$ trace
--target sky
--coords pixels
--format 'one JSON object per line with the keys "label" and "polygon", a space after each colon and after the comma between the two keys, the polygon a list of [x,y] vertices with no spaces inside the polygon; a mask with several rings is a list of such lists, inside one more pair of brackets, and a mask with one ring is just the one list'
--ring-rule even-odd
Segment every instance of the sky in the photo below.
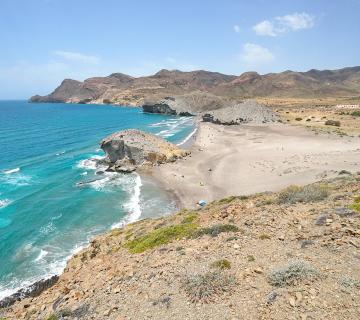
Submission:
{"label": "sky", "polygon": [[177,69],[185,71],[202,69],[237,75],[247,71],[256,71],[262,74],[287,70],[304,71],[311,69],[333,69],[360,65],[360,0],[184,0],[178,1],[162,0],[0,0],[0,99],[25,99],[35,94],[48,94],[65,78],[81,80],[94,76],[105,76],[115,72],[120,72],[135,76],[150,75],[161,69]]}

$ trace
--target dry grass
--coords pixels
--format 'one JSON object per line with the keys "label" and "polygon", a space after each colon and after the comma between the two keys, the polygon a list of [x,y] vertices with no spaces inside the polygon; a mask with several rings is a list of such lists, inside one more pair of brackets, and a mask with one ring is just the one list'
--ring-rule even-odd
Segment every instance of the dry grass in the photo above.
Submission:
{"label": "dry grass", "polygon": [[324,185],[308,185],[303,187],[299,186],[290,186],[285,189],[279,193],[278,198],[278,202],[283,204],[287,203],[292,204],[299,202],[307,203],[311,202],[320,201],[326,198],[329,194],[328,188]]}
{"label": "dry grass", "polygon": [[291,262],[287,265],[273,270],[268,274],[267,278],[269,283],[274,286],[279,287],[284,287],[289,285],[293,285],[299,282],[306,280],[315,280],[318,276],[318,272],[310,265],[303,261],[300,260]]}
{"label": "dry grass", "polygon": [[186,277],[183,283],[183,287],[185,291],[191,302],[195,303],[199,302],[206,303],[212,302],[215,297],[223,293],[231,290],[235,284],[235,279],[233,276],[223,272],[217,271],[215,272],[206,272],[205,274],[201,274],[191,275]]}

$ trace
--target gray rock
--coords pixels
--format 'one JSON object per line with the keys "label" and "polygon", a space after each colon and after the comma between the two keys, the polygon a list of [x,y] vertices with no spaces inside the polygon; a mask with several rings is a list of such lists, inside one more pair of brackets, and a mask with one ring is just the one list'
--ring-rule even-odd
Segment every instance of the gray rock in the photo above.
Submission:
{"label": "gray rock", "polygon": [[278,297],[278,293],[275,291],[273,291],[269,293],[266,300],[266,304],[269,305],[273,303],[276,299]]}
{"label": "gray rock", "polygon": [[341,217],[350,217],[358,215],[357,212],[351,209],[343,207],[339,207],[341,208],[335,208],[334,210],[335,214],[339,215]]}
{"label": "gray rock", "polygon": [[36,297],[40,295],[43,291],[49,288],[55,284],[58,280],[60,278],[56,275],[55,275],[50,278],[41,280],[34,283],[28,287],[20,290],[10,296],[5,298],[0,301],[0,308],[6,308],[14,304],[15,302],[20,301],[25,298],[32,297]]}
{"label": "gray rock", "polygon": [[109,167],[106,171],[129,172],[135,171],[137,167],[145,165],[157,165],[163,163],[175,161],[176,159],[181,158],[189,154],[189,152],[181,149],[176,146],[157,136],[137,130],[131,129],[118,132],[111,135],[102,140],[100,144],[101,148],[106,152],[106,158],[105,160]]}
{"label": "gray rock", "polygon": [[325,225],[326,221],[330,216],[327,214],[323,214],[321,215],[316,219],[315,224],[316,225],[320,226]]}

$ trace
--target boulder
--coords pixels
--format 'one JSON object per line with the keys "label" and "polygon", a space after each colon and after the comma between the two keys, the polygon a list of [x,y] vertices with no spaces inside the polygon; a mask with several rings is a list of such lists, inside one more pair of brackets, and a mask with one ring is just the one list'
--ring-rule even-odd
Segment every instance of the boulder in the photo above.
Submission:
{"label": "boulder", "polygon": [[117,132],[105,138],[101,141],[100,146],[106,154],[105,162],[108,164],[108,171],[124,172],[131,172],[144,165],[151,166],[157,165],[168,162],[172,162],[179,158],[185,157],[189,152],[179,148],[175,145],[159,137],[139,130],[131,129]]}

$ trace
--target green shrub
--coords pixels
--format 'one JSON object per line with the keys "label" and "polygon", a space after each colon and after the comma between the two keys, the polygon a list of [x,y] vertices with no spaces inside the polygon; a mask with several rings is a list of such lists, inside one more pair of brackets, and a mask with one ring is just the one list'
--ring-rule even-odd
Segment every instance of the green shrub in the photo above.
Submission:
{"label": "green shrub", "polygon": [[351,116],[360,117],[360,111],[353,111],[351,114]]}
{"label": "green shrub", "polygon": [[198,217],[198,213],[194,212],[187,214],[184,218],[182,222],[183,223],[191,223],[195,221]]}
{"label": "green shrub", "polygon": [[295,118],[296,121],[301,121],[303,119],[300,117]]}
{"label": "green shrub", "polygon": [[336,126],[336,127],[340,127],[341,124],[340,121],[336,120],[327,120],[325,123],[325,125]]}
{"label": "green shrub", "polygon": [[237,226],[230,224],[220,224],[209,227],[207,227],[196,230],[191,236],[193,238],[198,238],[204,235],[209,235],[213,237],[215,237],[219,235],[220,233],[229,232],[235,232],[239,231],[239,228]]}
{"label": "green shrub", "polygon": [[130,241],[126,242],[124,246],[129,249],[130,252],[135,253],[140,253],[152,248],[169,243],[176,239],[188,237],[193,233],[197,226],[192,223],[183,223],[181,224],[168,226],[154,230],[142,236],[136,238]]}
{"label": "green shrub", "polygon": [[222,260],[218,260],[214,262],[210,265],[213,268],[217,268],[221,270],[228,269],[232,268],[231,267],[231,262],[226,259],[220,259]]}
{"label": "green shrub", "polygon": [[360,212],[360,196],[359,196],[355,198],[354,202],[350,207],[355,210],[359,212]]}
{"label": "green shrub", "polygon": [[215,296],[219,295],[224,292],[230,291],[235,283],[235,278],[232,276],[222,272],[216,271],[218,272],[208,272],[204,274],[200,274],[192,275],[186,277],[183,283],[183,287],[191,302],[195,303],[200,302],[208,303],[212,301]]}
{"label": "green shrub", "polygon": [[325,199],[329,194],[328,188],[323,185],[309,185],[304,187],[298,186],[290,186],[285,189],[279,193],[278,198],[279,203],[292,203],[303,202],[305,203],[319,201]]}
{"label": "green shrub", "polygon": [[288,285],[292,285],[298,282],[306,280],[315,280],[318,276],[318,272],[309,264],[300,260],[298,261],[294,261],[283,267],[273,270],[267,275],[267,279],[270,284],[277,287],[284,287]]}
{"label": "green shrub", "polygon": [[46,319],[49,320],[58,320],[59,319],[57,315],[56,314],[52,314]]}

